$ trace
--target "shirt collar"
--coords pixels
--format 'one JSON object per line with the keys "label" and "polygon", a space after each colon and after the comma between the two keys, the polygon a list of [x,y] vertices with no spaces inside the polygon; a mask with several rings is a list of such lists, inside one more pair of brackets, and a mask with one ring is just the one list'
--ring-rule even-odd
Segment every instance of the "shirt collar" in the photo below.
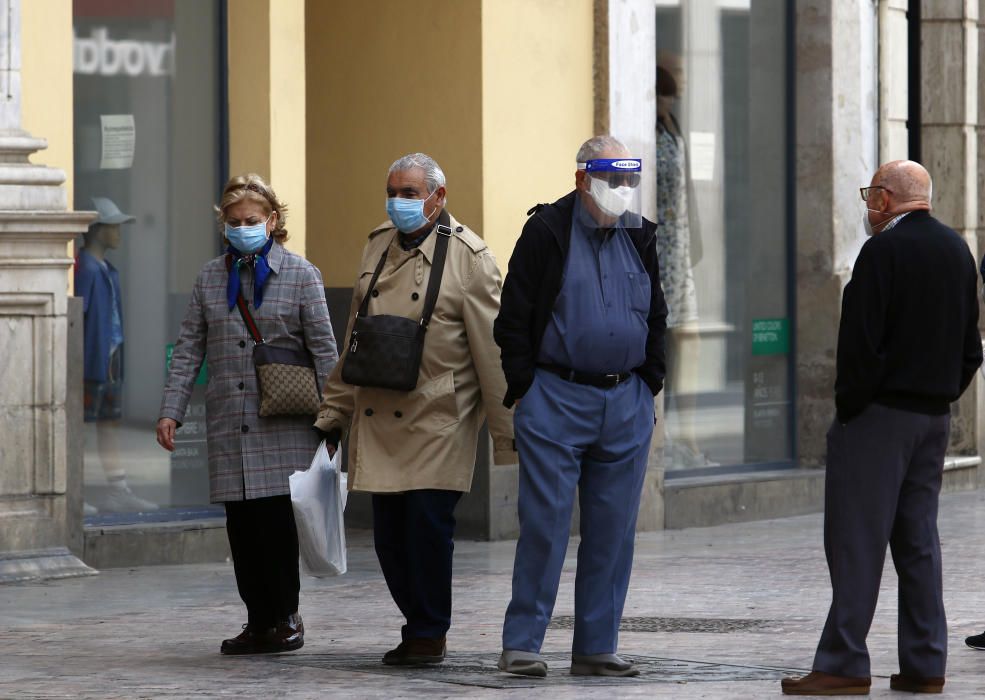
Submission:
{"label": "shirt collar", "polygon": [[[428,233],[423,242],[416,246],[416,249],[420,250],[429,264],[433,262],[437,236],[436,229],[438,225],[445,225],[454,231],[455,225],[447,211],[443,209],[435,224]],[[400,243],[401,232],[397,231],[396,237],[393,242],[401,253],[412,255],[415,248],[408,250],[404,250]]]}

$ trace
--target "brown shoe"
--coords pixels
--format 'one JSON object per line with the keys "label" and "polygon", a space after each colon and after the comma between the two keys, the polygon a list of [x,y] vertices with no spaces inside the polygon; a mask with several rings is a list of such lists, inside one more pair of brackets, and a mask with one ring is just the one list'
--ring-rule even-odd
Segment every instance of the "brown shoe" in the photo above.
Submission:
{"label": "brown shoe", "polygon": [[818,671],[813,671],[806,676],[793,678],[784,678],[781,682],[782,693],[790,695],[804,695],[825,696],[848,695],[868,695],[870,690],[871,678],[867,677],[846,677],[834,675]]}
{"label": "brown shoe", "polygon": [[921,677],[909,676],[902,674],[892,674],[890,680],[890,688],[894,690],[915,693],[932,693],[937,694],[941,693],[945,682],[944,677]]}
{"label": "brown shoe", "polygon": [[444,661],[446,653],[446,639],[443,637],[438,639],[420,638],[405,640],[384,655],[382,662],[387,665],[410,665],[437,664]]}
{"label": "brown shoe", "polygon": [[296,611],[284,621],[280,622],[266,641],[269,652],[276,653],[296,650],[302,647],[304,643],[304,628],[301,616]]}
{"label": "brown shoe", "polygon": [[234,638],[223,640],[220,649],[220,654],[231,655],[266,653],[268,639],[274,633],[274,628],[265,629],[259,628],[247,624],[242,627],[242,632]]}

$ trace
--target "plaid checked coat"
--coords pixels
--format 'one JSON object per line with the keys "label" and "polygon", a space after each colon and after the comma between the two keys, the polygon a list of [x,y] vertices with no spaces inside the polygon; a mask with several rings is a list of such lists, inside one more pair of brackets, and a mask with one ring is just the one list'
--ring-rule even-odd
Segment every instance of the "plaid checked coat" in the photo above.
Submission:
{"label": "plaid checked coat", "polygon": [[[253,342],[237,308],[229,309],[226,292],[228,277],[224,255],[208,262],[199,273],[173,354],[171,368],[165,388],[159,417],[182,421],[196,376],[205,357],[208,363],[208,384],[206,393],[207,429],[211,502],[224,502],[289,494],[288,477],[294,470],[308,468],[318,442],[318,436],[312,429],[312,416],[283,416],[259,418],[257,384],[252,356]],[[259,310],[253,307],[253,273],[246,265],[241,270],[242,292],[266,342],[279,347],[306,347],[313,357],[323,385],[339,358],[325,300],[321,273],[311,263],[275,242],[267,256],[270,271]]]}

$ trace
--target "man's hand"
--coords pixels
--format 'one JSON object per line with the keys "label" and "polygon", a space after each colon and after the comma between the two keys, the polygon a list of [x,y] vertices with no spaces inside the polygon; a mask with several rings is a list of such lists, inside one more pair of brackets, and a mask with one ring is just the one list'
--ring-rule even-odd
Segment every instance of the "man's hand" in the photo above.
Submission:
{"label": "man's hand", "polygon": [[165,449],[169,451],[174,451],[175,447],[174,440],[175,432],[177,428],[177,423],[174,419],[168,418],[161,418],[158,423],[156,432],[157,442]]}

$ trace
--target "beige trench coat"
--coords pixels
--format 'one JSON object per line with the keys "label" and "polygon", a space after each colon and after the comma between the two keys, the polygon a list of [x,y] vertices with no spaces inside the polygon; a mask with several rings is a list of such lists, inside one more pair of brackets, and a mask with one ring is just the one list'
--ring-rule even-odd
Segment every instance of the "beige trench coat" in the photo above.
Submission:
{"label": "beige trench coat", "polygon": [[365,247],[351,305],[343,352],[323,392],[324,400],[315,425],[323,431],[349,431],[349,489],[385,494],[420,489],[470,490],[473,475],[478,432],[487,417],[497,465],[518,462],[513,443],[512,412],[502,406],[506,388],[498,347],[492,337],[493,322],[498,313],[502,281],[495,259],[483,240],[452,218],[452,232],[436,307],[426,336],[417,388],[411,392],[351,386],[340,379],[354,316],[366,293],[372,274],[385,248],[389,247],[388,257],[368,306],[369,315],[392,314],[418,319],[422,314],[436,240],[434,232],[416,249],[404,252],[397,240],[398,232],[389,220],[372,232]]}

